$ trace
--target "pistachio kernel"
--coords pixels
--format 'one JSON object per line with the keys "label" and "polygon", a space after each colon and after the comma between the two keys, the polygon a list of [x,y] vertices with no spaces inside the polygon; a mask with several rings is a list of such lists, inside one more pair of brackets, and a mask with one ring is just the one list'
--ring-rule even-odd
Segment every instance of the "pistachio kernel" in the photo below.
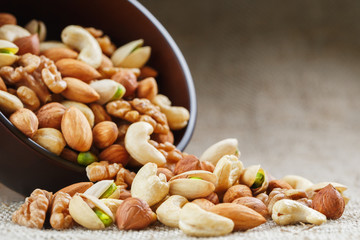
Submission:
{"label": "pistachio kernel", "polygon": [[107,198],[111,196],[115,191],[117,188],[116,184],[114,183],[112,183],[109,187],[100,197],[100,199],[103,198]]}
{"label": "pistachio kernel", "polygon": [[98,159],[96,155],[88,151],[89,152],[82,152],[78,154],[77,160],[78,164],[85,166],[89,165],[94,162],[98,161]]}
{"label": "pistachio kernel", "polygon": [[250,188],[255,189],[261,187],[265,179],[265,177],[264,173],[262,169],[260,169],[256,175],[256,176],[255,180],[253,184]]}
{"label": "pistachio kernel", "polygon": [[110,216],[109,216],[104,212],[98,208],[95,207],[93,210],[95,213],[105,226],[106,227],[110,226],[111,225],[113,221]]}

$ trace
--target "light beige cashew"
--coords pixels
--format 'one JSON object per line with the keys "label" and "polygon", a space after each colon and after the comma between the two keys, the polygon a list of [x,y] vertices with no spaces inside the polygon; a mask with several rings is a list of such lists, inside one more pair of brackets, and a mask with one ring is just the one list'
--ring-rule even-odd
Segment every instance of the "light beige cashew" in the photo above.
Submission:
{"label": "light beige cashew", "polygon": [[283,199],[276,202],[273,207],[272,212],[272,218],[277,224],[282,225],[294,224],[300,222],[305,223],[309,223],[317,225],[321,225],[321,224],[326,222],[326,216],[323,214],[313,209],[308,207],[301,203],[293,200]]}
{"label": "light beige cashew", "polygon": [[261,165],[253,165],[246,168],[245,168],[240,177],[239,182],[246,185],[252,190],[254,195],[256,195],[263,192],[267,189],[269,183],[267,173],[259,166]]}
{"label": "light beige cashew", "polygon": [[40,42],[40,53],[41,53],[49,49],[54,48],[66,48],[70,49],[70,47],[61,42],[57,41],[46,41],[44,42]]}
{"label": "light beige cashew", "polygon": [[109,208],[100,200],[93,196],[82,194],[77,194],[70,200],[69,207],[69,212],[74,221],[86,228],[95,230],[98,229],[103,229],[107,226],[103,222],[94,211],[95,207],[100,210],[107,215],[107,218],[112,220],[109,222],[114,222],[114,216]]}
{"label": "light beige cashew", "polygon": [[316,192],[320,191],[323,188],[330,184],[339,192],[344,199],[346,205],[348,203],[350,199],[346,196],[344,194],[344,190],[345,192],[348,188],[348,187],[342,184],[334,182],[319,182],[321,183],[314,184],[307,188],[305,190],[309,198],[313,198],[315,196]]}
{"label": "light beige cashew", "polygon": [[64,101],[60,103],[67,108],[67,109],[71,107],[75,107],[81,111],[84,114],[88,121],[91,127],[95,126],[94,125],[95,120],[95,116],[91,109],[86,105],[82,103],[74,101]]}
{"label": "light beige cashew", "polygon": [[216,178],[215,174],[207,171],[201,170],[192,170],[179,174],[175,176],[169,180],[170,187],[170,191],[169,191],[171,195],[180,195],[188,199],[193,199],[198,198],[205,197],[212,193],[215,190]]}
{"label": "light beige cashew", "polygon": [[224,155],[235,155],[240,158],[240,153],[238,149],[238,143],[237,139],[233,138],[229,138],[220,141],[214,144],[204,151],[199,160],[202,161],[207,161],[211,162],[215,167],[217,163]]}
{"label": "light beige cashew", "polygon": [[47,32],[46,25],[41,21],[33,19],[28,23],[26,24],[25,28],[32,34],[38,34],[40,42],[42,42],[45,40]]}
{"label": "light beige cashew", "polygon": [[17,25],[7,24],[6,24],[0,27],[0,39],[6,40],[12,42],[17,39],[19,38],[26,37],[31,35],[26,29],[21,27]]}
{"label": "light beige cashew", "polygon": [[231,187],[239,178],[243,170],[243,164],[236,156],[232,155],[224,155],[218,162],[213,172],[217,177],[217,180],[215,192],[222,191],[224,191]]}
{"label": "light beige cashew", "polygon": [[16,55],[15,55],[18,51],[19,50],[18,46],[11,42],[6,40],[0,40],[0,67],[12,65],[19,57]]}
{"label": "light beige cashew", "polygon": [[139,39],[128,43],[120,47],[112,54],[111,59],[115,67],[137,68],[140,68],[145,65],[149,58],[151,53],[151,48],[147,46],[146,47],[142,47],[143,43],[144,43],[143,39]]}
{"label": "light beige cashew", "polygon": [[181,208],[189,201],[184,197],[179,195],[174,195],[172,196],[171,196],[158,207],[156,211],[157,217],[160,222],[167,226],[172,227],[179,227],[179,220],[180,212]]}
{"label": "light beige cashew", "polygon": [[302,189],[304,190],[308,188],[314,184],[309,180],[303,177],[295,175],[288,175],[280,179],[286,182],[292,187],[295,189]]}
{"label": "light beige cashew", "polygon": [[123,97],[126,91],[125,87],[121,84],[113,80],[109,79],[105,79],[91,82],[90,85],[100,96],[100,99],[96,102],[102,105],[110,101],[114,101],[119,99]]}
{"label": "light beige cashew", "polygon": [[161,173],[157,177],[157,165],[153,163],[147,163],[139,170],[134,179],[131,188],[131,196],[135,198],[139,198],[147,202],[151,206],[152,206],[159,202],[168,194],[169,190],[169,183],[167,183],[165,175]]}
{"label": "light beige cashew", "polygon": [[230,219],[208,211],[204,210],[197,205],[193,203],[187,203],[180,211],[179,227],[185,234],[193,236],[202,237],[220,236],[225,235],[233,231],[234,226],[234,222]]}
{"label": "light beige cashew", "polygon": [[150,162],[157,164],[159,167],[165,165],[166,161],[164,155],[153,146],[149,142],[150,136],[153,132],[153,128],[150,123],[140,121],[135,123],[131,124],[128,129],[125,136],[125,147],[128,152],[134,160],[143,165]]}
{"label": "light beige cashew", "polygon": [[184,128],[187,124],[190,117],[189,111],[186,108],[182,107],[175,106],[171,106],[171,102],[166,95],[158,94],[152,99],[151,100],[154,104],[160,107],[161,112],[162,112],[166,115],[167,119],[170,129],[174,130],[178,130]]}
{"label": "light beige cashew", "polygon": [[70,25],[63,29],[61,34],[61,38],[63,43],[64,43],[70,47],[80,51],[77,59],[86,63],[95,68],[97,68],[101,65],[102,59],[102,51],[98,43],[94,37],[86,30],[80,26]]}

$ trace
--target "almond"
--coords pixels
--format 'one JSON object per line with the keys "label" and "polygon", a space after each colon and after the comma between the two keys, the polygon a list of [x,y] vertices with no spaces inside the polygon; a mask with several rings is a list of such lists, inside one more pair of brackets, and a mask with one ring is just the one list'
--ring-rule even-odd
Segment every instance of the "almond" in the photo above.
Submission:
{"label": "almond", "polygon": [[23,133],[30,138],[33,137],[38,129],[39,122],[36,116],[31,110],[24,108],[18,110],[10,116],[10,121]]}
{"label": "almond", "polygon": [[83,193],[89,188],[94,185],[93,184],[92,182],[80,182],[68,186],[61,189],[54,194],[55,195],[59,192],[63,192],[68,194],[72,197],[73,196],[77,193]]}
{"label": "almond", "polygon": [[270,216],[269,215],[268,209],[264,203],[261,200],[254,197],[242,197],[234,200],[232,203],[240,204],[248,207],[254,210],[266,218]]}
{"label": "almond", "polygon": [[90,107],[94,115],[95,120],[95,124],[97,124],[103,121],[111,121],[111,119],[110,115],[108,115],[106,111],[102,105],[96,103],[92,103],[91,105],[90,103]]}
{"label": "almond", "polygon": [[70,100],[77,101],[83,103],[90,103],[99,100],[100,97],[98,93],[91,87],[86,83],[78,79],[70,77],[66,77],[62,79],[67,83],[67,87],[61,94],[66,98]]}
{"label": "almond", "polygon": [[318,192],[314,197],[312,203],[312,208],[322,213],[329,219],[337,219],[341,217],[344,211],[345,207],[345,202],[343,198],[339,192],[330,184],[329,184]]}
{"label": "almond", "polygon": [[17,23],[16,17],[14,15],[7,13],[0,13],[0,28],[2,25],[11,24],[16,25]]}
{"label": "almond", "polygon": [[114,144],[109,147],[105,149],[100,153],[99,157],[100,161],[107,161],[111,163],[120,163],[124,166],[126,165],[129,159],[129,155],[125,148],[122,146],[118,144]]}
{"label": "almond", "polygon": [[58,69],[62,75],[62,77],[71,77],[76,78],[88,83],[92,80],[99,78],[101,75],[96,69],[89,65],[81,61],[69,58],[65,58],[56,62],[56,65]]}
{"label": "almond", "polygon": [[14,45],[15,43],[19,48],[18,55],[22,55],[26,53],[30,53],[32,54],[39,55],[40,51],[40,43],[39,38],[37,34],[35,34],[28,36],[19,38],[14,41]]}
{"label": "almond", "polygon": [[78,57],[78,53],[75,51],[71,49],[67,48],[51,48],[42,52],[42,56],[43,55],[52,60],[55,62],[56,62],[59,60],[67,58],[68,59],[75,59]]}
{"label": "almond", "polygon": [[216,205],[212,207],[209,211],[228,218],[232,220],[234,222],[235,226],[234,225],[234,230],[247,230],[258,226],[266,222],[266,219],[261,215],[257,212],[250,208],[239,204],[231,203],[222,203]]}
{"label": "almond", "polygon": [[51,128],[60,129],[61,127],[61,121],[66,109],[66,107],[59,103],[55,102],[51,103],[49,103],[41,107],[37,113],[38,121],[39,119],[39,127],[42,128]]}
{"label": "almond", "polygon": [[75,107],[71,107],[66,110],[63,116],[61,123],[61,129],[66,142],[69,146],[75,150],[79,151],[84,152],[88,151],[91,147],[93,139],[91,128],[89,123],[87,119],[82,112]]}

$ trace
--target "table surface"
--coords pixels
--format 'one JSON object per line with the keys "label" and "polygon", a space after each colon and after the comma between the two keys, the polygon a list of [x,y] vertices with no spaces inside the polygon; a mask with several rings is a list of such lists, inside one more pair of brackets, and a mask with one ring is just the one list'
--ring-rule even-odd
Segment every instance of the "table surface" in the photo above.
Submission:
{"label": "table surface", "polygon": [[[347,194],[351,199],[342,218],[330,221],[320,226],[300,225],[281,227],[271,221],[250,231],[233,233],[221,239],[290,239],[358,239],[360,235],[360,183],[359,163],[360,155],[360,30],[360,1],[271,1],[242,1],[232,0],[223,2],[200,0],[171,1],[159,0],[155,1],[141,1],[163,24],[178,44],[188,63],[194,79],[198,102],[198,119],[196,129],[186,152],[199,156],[210,145],[224,138],[238,138],[241,158],[245,166],[260,164],[277,178],[290,174],[302,175],[314,182],[333,181],[345,184],[349,187]],[[12,212],[20,205],[24,198],[0,184],[0,239],[120,239],[164,239],[170,237],[174,239],[191,239],[178,230],[156,225],[145,230],[124,232],[111,228],[104,231],[90,231],[79,228],[64,231],[28,229],[11,223],[10,218]]]}

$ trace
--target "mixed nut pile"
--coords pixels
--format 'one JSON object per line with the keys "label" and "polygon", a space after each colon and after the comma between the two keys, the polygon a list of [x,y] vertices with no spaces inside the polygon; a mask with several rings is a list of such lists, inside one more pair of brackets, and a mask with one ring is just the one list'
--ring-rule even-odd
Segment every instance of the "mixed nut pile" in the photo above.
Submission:
{"label": "mixed nut pile", "polygon": [[[328,219],[339,219],[343,213],[348,199],[343,194],[347,187],[338,183],[326,182],[315,184],[301,176],[289,175],[277,180],[258,165],[245,167],[239,159],[238,140],[231,138],[222,140],[209,147],[199,158],[175,149],[172,131],[185,128],[190,114],[184,107],[173,107],[167,97],[158,93],[155,78],[157,74],[155,70],[145,65],[150,56],[151,47],[142,47],[143,40],[133,41],[117,49],[110,39],[99,30],[77,26],[68,26],[61,33],[62,42],[45,42],[46,26],[40,21],[33,20],[24,28],[16,25],[16,17],[3,13],[0,17],[0,94],[0,109],[21,132],[45,148],[57,155],[85,166],[89,182],[80,182],[66,187],[53,194],[43,189],[36,189],[13,215],[12,221],[28,227],[42,228],[48,215],[50,224],[55,230],[67,229],[77,224],[89,229],[103,229],[114,224],[121,230],[142,229],[157,221],[167,226],[180,228],[185,234],[196,236],[218,236],[241,230],[247,230],[258,226],[270,219],[280,225],[294,224],[299,222],[320,225]],[[124,166],[137,166],[141,169],[136,173],[129,170]]]}

